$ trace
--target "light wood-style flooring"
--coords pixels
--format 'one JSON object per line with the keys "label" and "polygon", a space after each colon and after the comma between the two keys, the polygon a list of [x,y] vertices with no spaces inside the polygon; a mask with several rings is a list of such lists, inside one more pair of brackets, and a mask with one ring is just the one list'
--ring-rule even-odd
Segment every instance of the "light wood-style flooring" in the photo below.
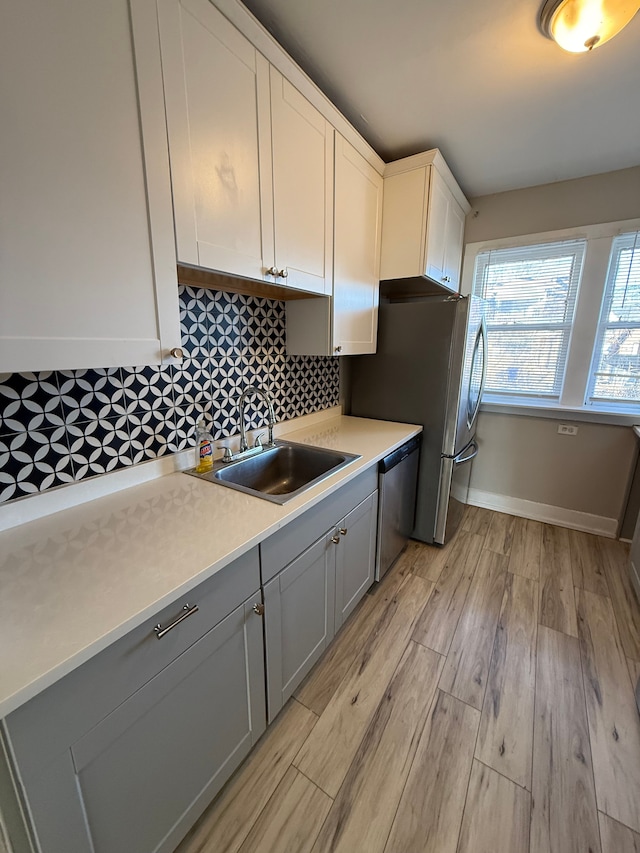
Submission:
{"label": "light wood-style flooring", "polygon": [[241,768],[179,847],[179,853],[457,853],[640,853],[640,722],[632,690],[640,671],[640,609],[627,576],[628,547],[619,542],[469,506],[461,529],[449,545],[439,549],[412,541],[382,583],[374,587]]}

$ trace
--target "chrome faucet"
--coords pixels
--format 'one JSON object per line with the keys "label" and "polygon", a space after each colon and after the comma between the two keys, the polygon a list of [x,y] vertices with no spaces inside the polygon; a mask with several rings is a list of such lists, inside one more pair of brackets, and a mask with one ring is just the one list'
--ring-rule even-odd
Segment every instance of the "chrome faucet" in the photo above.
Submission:
{"label": "chrome faucet", "polygon": [[246,439],[245,420],[244,414],[246,401],[249,396],[256,395],[262,398],[268,407],[268,441],[267,446],[271,448],[274,444],[273,430],[275,425],[275,415],[272,400],[268,393],[257,386],[251,385],[244,389],[240,397],[239,404],[240,436],[240,446],[239,451],[242,453],[248,450],[248,444]]}

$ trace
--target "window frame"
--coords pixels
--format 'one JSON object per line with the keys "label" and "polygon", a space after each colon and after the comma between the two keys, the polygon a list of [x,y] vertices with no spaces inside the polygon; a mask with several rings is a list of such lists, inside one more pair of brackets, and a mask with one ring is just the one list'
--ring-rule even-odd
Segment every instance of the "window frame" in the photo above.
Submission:
{"label": "window frame", "polygon": [[[519,245],[515,247],[522,254],[518,260],[535,260],[532,258],[526,259],[522,256],[529,248],[534,248],[542,261],[564,257],[572,255],[579,268],[577,277],[573,267],[565,305],[570,310],[571,320],[551,322],[542,317],[528,323],[517,321],[510,323],[489,322],[487,317],[487,333],[490,338],[492,332],[507,332],[548,331],[561,333],[562,339],[561,349],[554,373],[554,390],[548,393],[540,392],[503,391],[489,390],[485,392],[497,401],[518,399],[527,402],[550,402],[559,401],[561,390],[564,384],[569,352],[569,347],[582,272],[587,245],[586,240],[573,238],[569,240],[549,241],[527,245]],[[493,246],[489,251],[485,250],[476,252],[472,280],[476,280],[480,255],[488,255],[485,270],[491,267],[491,253],[501,251]],[[487,299],[486,294],[477,292],[478,297]],[[569,244],[575,245],[569,249]],[[559,389],[558,395],[554,392]],[[512,251],[508,249],[502,251]]]}
{"label": "window frame", "polygon": [[574,239],[586,239],[586,247],[582,271],[575,304],[573,325],[570,333],[564,380],[558,400],[548,400],[544,398],[485,394],[481,410],[548,417],[622,424],[640,423],[640,404],[623,410],[618,406],[586,403],[593,356],[613,241],[616,236],[627,232],[640,230],[640,218],[626,220],[515,236],[466,244],[464,254],[460,291],[462,295],[471,295],[477,254],[483,251],[523,247]]}

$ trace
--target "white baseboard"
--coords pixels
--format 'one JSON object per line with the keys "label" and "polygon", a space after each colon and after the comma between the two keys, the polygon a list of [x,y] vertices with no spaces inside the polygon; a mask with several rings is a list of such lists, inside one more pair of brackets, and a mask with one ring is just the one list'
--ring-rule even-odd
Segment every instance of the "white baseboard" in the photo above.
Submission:
{"label": "white baseboard", "polygon": [[616,538],[618,527],[618,520],[616,519],[551,505],[543,504],[510,496],[493,493],[474,488],[469,488],[468,504],[534,520],[591,533],[611,538]]}

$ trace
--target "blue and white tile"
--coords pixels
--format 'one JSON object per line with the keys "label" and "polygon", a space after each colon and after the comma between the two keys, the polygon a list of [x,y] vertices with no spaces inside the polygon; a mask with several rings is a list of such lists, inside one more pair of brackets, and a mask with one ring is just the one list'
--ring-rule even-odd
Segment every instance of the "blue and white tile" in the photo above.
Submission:
{"label": "blue and white tile", "polygon": [[46,490],[73,481],[73,472],[70,452],[67,442],[67,435],[65,427],[57,427],[52,429],[32,430],[6,435],[0,438],[0,502]]}
{"label": "blue and white tile", "polygon": [[173,367],[173,401],[175,406],[180,407],[199,406],[203,411],[207,411],[210,407],[212,392],[212,369],[210,360],[190,359],[184,359],[180,364]]}
{"label": "blue and white tile", "polygon": [[127,417],[119,416],[75,423],[68,426],[69,445],[73,461],[74,479],[80,480],[86,477],[113,471],[132,464],[131,447]]}
{"label": "blue and white tile", "polygon": [[64,421],[62,407],[56,374],[49,370],[37,373],[11,374],[0,374],[0,435],[19,432],[26,430],[39,430],[63,425]]}
{"label": "blue and white tile", "polygon": [[181,285],[179,289],[180,323],[182,346],[188,358],[198,358],[208,355],[211,346],[210,335],[210,325],[206,297],[208,291]]}
{"label": "blue and white tile", "polygon": [[177,406],[173,409],[168,420],[169,435],[167,443],[168,447],[171,452],[178,452],[195,445],[196,429],[197,423],[203,416],[210,423],[210,416],[203,412],[194,405],[185,407]]}
{"label": "blue and white tile", "polygon": [[150,459],[158,458],[170,452],[175,443],[176,436],[175,411],[172,407],[165,409],[155,409],[143,411],[130,415],[128,419],[128,428],[130,440],[130,456],[134,464]]}
{"label": "blue and white tile", "polygon": [[123,383],[121,368],[109,368],[68,371],[61,371],[57,374],[65,421],[68,425],[88,421],[97,421],[126,414],[128,404]]}
{"label": "blue and white tile", "polygon": [[146,412],[167,408],[173,405],[173,368],[169,366],[145,366],[137,367],[122,368],[122,375],[126,409],[127,413]]}

